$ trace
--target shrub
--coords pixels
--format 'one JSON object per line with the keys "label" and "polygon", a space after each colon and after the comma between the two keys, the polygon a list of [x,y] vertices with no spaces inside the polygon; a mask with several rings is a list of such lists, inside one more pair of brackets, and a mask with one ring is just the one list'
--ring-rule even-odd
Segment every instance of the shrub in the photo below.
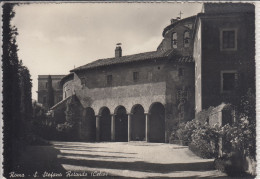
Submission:
{"label": "shrub", "polygon": [[192,151],[197,155],[203,158],[212,158],[218,156],[218,137],[219,139],[218,131],[218,127],[211,127],[206,123],[203,125],[202,125],[193,131],[193,132],[191,136],[192,137],[192,141],[190,147],[189,147],[191,151]]}
{"label": "shrub", "polygon": [[192,134],[195,129],[199,128],[200,124],[197,120],[191,120],[193,121],[189,121],[186,123],[180,123],[178,126],[177,130],[172,132],[170,138],[172,140],[181,140],[185,141],[189,143],[192,141],[192,137],[191,139]]}
{"label": "shrub", "polygon": [[215,159],[214,164],[216,169],[226,173],[229,175],[227,176],[238,177],[245,176],[245,173],[243,167],[244,161],[241,157],[241,156],[242,155],[237,152],[232,152],[232,153],[229,157],[227,156],[222,157]]}
{"label": "shrub", "polygon": [[199,143],[195,143],[191,142],[189,145],[189,151],[190,149],[193,153],[202,158],[213,158],[214,155],[213,155],[210,144],[206,143],[205,141],[201,141],[201,143],[197,144]]}

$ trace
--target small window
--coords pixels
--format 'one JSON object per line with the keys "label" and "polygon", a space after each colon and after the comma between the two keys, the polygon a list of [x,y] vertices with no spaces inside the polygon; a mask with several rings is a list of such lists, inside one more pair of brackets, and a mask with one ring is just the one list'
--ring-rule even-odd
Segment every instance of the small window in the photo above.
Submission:
{"label": "small window", "polygon": [[81,78],[81,84],[84,85],[86,84],[86,82],[85,78]]}
{"label": "small window", "polygon": [[46,82],[45,87],[48,88],[48,82]]}
{"label": "small window", "polygon": [[178,70],[178,74],[179,78],[180,76],[184,76],[184,69],[183,68],[179,68]]}
{"label": "small window", "polygon": [[107,75],[107,85],[112,85],[112,75]]}
{"label": "small window", "polygon": [[228,72],[221,72],[221,92],[231,92],[235,90],[237,85],[235,84],[237,84],[237,80],[238,76],[236,72],[231,72],[232,71]]}
{"label": "small window", "polygon": [[139,80],[139,72],[133,72],[133,79],[135,82]]}
{"label": "small window", "polygon": [[232,29],[230,30],[222,30],[221,33],[221,50],[236,50],[237,46],[237,43],[236,30]]}
{"label": "small window", "polygon": [[177,48],[177,34],[175,31],[172,35],[172,48]]}
{"label": "small window", "polygon": [[189,31],[185,31],[184,34],[184,47],[189,47],[190,41],[190,32]]}

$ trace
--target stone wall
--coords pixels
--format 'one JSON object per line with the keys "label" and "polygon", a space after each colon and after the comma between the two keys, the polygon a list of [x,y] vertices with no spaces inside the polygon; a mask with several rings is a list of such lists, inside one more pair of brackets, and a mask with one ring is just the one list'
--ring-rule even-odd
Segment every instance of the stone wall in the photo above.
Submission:
{"label": "stone wall", "polygon": [[229,123],[231,125],[234,121],[234,110],[230,104],[227,104],[223,103],[218,106],[212,109],[209,115],[209,125],[212,126],[216,125],[220,126],[224,126],[224,125]]}

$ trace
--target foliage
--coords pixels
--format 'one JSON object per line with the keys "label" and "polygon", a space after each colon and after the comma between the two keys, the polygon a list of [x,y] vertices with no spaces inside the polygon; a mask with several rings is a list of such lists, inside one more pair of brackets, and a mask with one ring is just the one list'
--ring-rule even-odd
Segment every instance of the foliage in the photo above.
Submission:
{"label": "foliage", "polygon": [[218,131],[219,129],[217,125],[213,127],[210,127],[207,122],[203,125],[201,125],[193,131],[192,136],[191,134],[192,141],[189,147],[191,151],[192,151],[199,156],[203,158],[210,158],[214,157],[218,155],[218,142],[219,136]]}
{"label": "foliage", "polygon": [[59,124],[56,126],[56,130],[60,132],[60,136],[62,136],[62,140],[69,140],[76,139],[78,135],[77,133],[79,118],[80,118],[79,114],[80,114],[79,110],[80,110],[78,106],[78,102],[75,96],[72,96],[71,98],[67,100],[65,113],[65,117],[66,119],[64,123]]}
{"label": "foliage", "polygon": [[20,60],[19,67],[19,85],[21,97],[20,110],[21,114],[20,118],[21,124],[23,127],[22,137],[26,137],[27,134],[31,132],[30,129],[31,129],[32,121],[32,95],[31,91],[32,87],[31,76],[29,71],[27,67],[23,66],[22,60],[21,62]]}
{"label": "foliage", "polygon": [[199,121],[197,120],[191,120],[193,121],[189,121],[186,123],[181,123],[178,125],[178,129],[174,132],[172,132],[172,138],[174,138],[176,140],[183,140],[189,142],[191,142],[192,139],[191,136],[194,130],[198,128],[201,125]]}
{"label": "foliage", "polygon": [[3,36],[2,43],[2,58],[3,80],[3,113],[4,135],[4,147],[3,156],[5,156],[3,161],[4,171],[4,176],[7,176],[12,169],[13,164],[17,155],[17,152],[20,145],[16,145],[20,139],[20,130],[22,127],[20,124],[20,92],[19,88],[18,61],[18,57],[17,53],[18,49],[16,42],[16,37],[18,34],[16,27],[12,26],[11,23],[12,18],[15,16],[15,12],[12,10],[15,4],[11,3],[6,3],[1,7],[3,7],[2,20],[3,24],[2,29]]}
{"label": "foliage", "polygon": [[[232,151],[236,150],[238,152],[243,156],[249,156],[253,158],[255,158],[256,154],[256,138],[255,127],[256,129],[255,123],[251,124],[246,120],[241,119],[231,126],[227,124],[228,125],[223,126],[221,132],[223,139],[225,142],[223,146],[224,146],[224,152],[229,156],[230,156]],[[229,145],[232,147],[225,147]]]}
{"label": "foliage", "polygon": [[34,118],[33,119],[32,129],[33,134],[37,135],[43,138],[44,139],[53,140],[57,139],[55,138],[57,133],[56,131],[55,124],[52,119],[50,115],[48,115],[47,109],[40,105],[35,102],[36,103],[33,103]]}
{"label": "foliage", "polygon": [[47,84],[48,84],[47,88],[48,86],[47,91],[47,104],[48,108],[51,108],[54,104],[54,92],[52,86],[52,80],[50,74],[48,77],[48,81]]}
{"label": "foliage", "polygon": [[224,152],[229,156],[231,155],[232,151],[235,151],[241,154],[243,157],[248,156],[255,159],[256,155],[256,122],[255,101],[255,96],[252,92],[250,88],[247,93],[243,96],[241,97],[241,101],[237,108],[238,108],[238,113],[236,118],[236,122],[231,126],[227,124],[227,125],[223,126],[220,132],[222,136],[224,142]]}

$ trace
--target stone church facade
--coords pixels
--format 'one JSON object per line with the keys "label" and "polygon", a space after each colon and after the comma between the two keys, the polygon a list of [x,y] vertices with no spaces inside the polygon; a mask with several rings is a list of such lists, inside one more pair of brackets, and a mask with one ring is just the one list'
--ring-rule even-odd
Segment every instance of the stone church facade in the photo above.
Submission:
{"label": "stone church facade", "polygon": [[[194,119],[196,113],[211,106],[216,106],[223,102],[230,102],[238,96],[238,92],[242,92],[249,88],[255,88],[254,75],[255,62],[254,57],[254,38],[254,6],[249,4],[238,4],[230,6],[230,4],[210,4],[203,5],[203,12],[191,17],[183,19],[172,19],[171,24],[163,30],[163,39],[156,51],[124,56],[121,47],[117,46],[115,50],[115,57],[97,60],[93,62],[71,70],[69,74],[61,79],[60,84],[63,88],[63,100],[52,107],[54,117],[64,118],[65,105],[68,100],[74,100],[77,105],[80,117],[78,128],[79,140],[88,141],[136,141],[159,142],[168,142],[171,131],[181,122]],[[215,10],[219,7],[223,12]]]}

